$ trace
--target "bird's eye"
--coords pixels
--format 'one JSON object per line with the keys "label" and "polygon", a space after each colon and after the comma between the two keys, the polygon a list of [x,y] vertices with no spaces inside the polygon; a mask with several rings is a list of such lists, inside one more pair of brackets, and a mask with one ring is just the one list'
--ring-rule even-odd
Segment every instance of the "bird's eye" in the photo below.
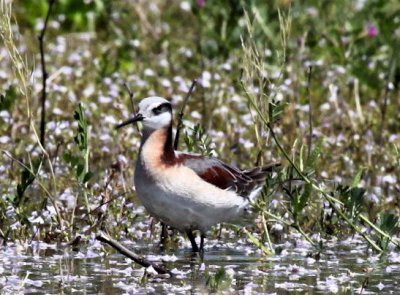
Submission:
{"label": "bird's eye", "polygon": [[160,114],[160,112],[161,114],[163,110],[162,109],[162,105],[159,106],[153,109],[153,113],[156,115]]}
{"label": "bird's eye", "polygon": [[166,104],[162,104],[152,110],[152,112],[156,115],[158,115],[169,110],[171,110],[171,108],[170,104],[164,103]]}

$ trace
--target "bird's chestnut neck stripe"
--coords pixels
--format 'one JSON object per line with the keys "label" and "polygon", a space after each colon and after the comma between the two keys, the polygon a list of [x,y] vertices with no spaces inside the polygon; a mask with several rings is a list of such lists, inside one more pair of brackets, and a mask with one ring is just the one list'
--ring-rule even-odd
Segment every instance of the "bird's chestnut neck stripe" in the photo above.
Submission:
{"label": "bird's chestnut neck stripe", "polygon": [[164,129],[164,130],[167,134],[166,135],[165,142],[163,148],[163,152],[161,156],[161,160],[165,165],[170,166],[175,164],[176,159],[173,144],[172,125],[171,123],[169,126]]}
{"label": "bird's chestnut neck stripe", "polygon": [[173,166],[176,162],[176,158],[174,149],[173,144],[172,123],[167,127],[162,128],[157,130],[147,128],[143,129],[143,133],[141,145],[140,150],[142,150],[148,141],[152,143],[151,144],[153,149],[153,154],[159,155],[161,163],[167,166]]}

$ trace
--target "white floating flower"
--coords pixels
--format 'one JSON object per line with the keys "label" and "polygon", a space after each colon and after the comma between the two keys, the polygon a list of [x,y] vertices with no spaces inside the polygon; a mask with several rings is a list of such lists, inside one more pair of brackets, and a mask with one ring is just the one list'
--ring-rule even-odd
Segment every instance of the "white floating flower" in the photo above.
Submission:
{"label": "white floating flower", "polygon": [[167,79],[163,78],[162,80],[161,78],[161,85],[166,88],[170,88],[172,86],[171,82]]}
{"label": "white floating flower", "polygon": [[187,1],[182,1],[180,4],[180,8],[185,11],[190,11],[191,9],[191,4]]}
{"label": "white floating flower", "polygon": [[0,112],[0,117],[6,119],[10,118],[11,116],[9,112],[5,110],[1,111]]}
{"label": "white floating flower", "polygon": [[1,136],[0,138],[0,142],[1,144],[5,144],[9,142],[10,142],[10,137],[8,136]]}
{"label": "white floating flower", "polygon": [[52,109],[52,113],[55,115],[62,115],[63,113],[63,111],[59,108],[56,107]]}
{"label": "white floating flower", "polygon": [[110,115],[107,115],[103,117],[103,122],[107,123],[108,124],[113,124],[113,125],[117,124],[117,121],[115,117]]}
{"label": "white floating flower", "polygon": [[130,40],[129,43],[131,46],[136,47],[136,48],[140,46],[141,42],[139,40],[135,39],[134,40]]}
{"label": "white floating flower", "polygon": [[377,288],[380,290],[382,290],[386,287],[385,286],[382,282],[379,282],[378,286],[377,284]]}
{"label": "white floating flower", "polygon": [[169,66],[169,63],[167,59],[163,58],[161,60],[160,58],[159,65],[164,68],[165,68]]}
{"label": "white floating flower", "polygon": [[144,71],[144,75],[147,76],[151,77],[154,76],[155,76],[155,74],[154,70],[150,69],[151,68],[146,68]]}
{"label": "white floating flower", "polygon": [[106,104],[110,103],[112,102],[112,98],[108,96],[100,95],[98,99],[99,103]]}
{"label": "white floating flower", "polygon": [[392,184],[396,184],[397,182],[397,177],[394,175],[389,175],[391,174],[387,175],[386,175],[382,177],[382,182]]}

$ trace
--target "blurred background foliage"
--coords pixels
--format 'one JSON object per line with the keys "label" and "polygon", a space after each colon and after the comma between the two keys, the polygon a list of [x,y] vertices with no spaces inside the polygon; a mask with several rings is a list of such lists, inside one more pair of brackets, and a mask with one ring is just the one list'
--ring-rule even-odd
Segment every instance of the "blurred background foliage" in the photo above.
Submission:
{"label": "blurred background foliage", "polygon": [[[291,11],[292,30],[290,35],[289,50],[294,53],[289,56],[295,56],[298,50],[303,50],[303,60],[317,61],[321,59],[328,65],[339,65],[350,68],[351,73],[372,89],[382,90],[384,79],[378,77],[379,73],[389,73],[392,65],[394,84],[397,85],[399,80],[399,62],[396,56],[399,45],[399,24],[400,4],[396,1],[375,0],[365,1],[316,1],[291,1],[287,0],[261,1],[225,0],[216,2],[203,0],[189,1],[191,12],[187,13],[179,9],[180,1],[165,1],[154,4],[145,1],[57,0],[51,18],[58,21],[58,28],[52,31],[52,35],[82,32],[92,32],[102,40],[120,40],[121,46],[122,62],[134,62],[129,52],[129,47],[124,44],[137,37],[151,43],[146,49],[155,54],[167,46],[191,45],[202,58],[225,58],[241,50],[240,36],[244,34],[244,9],[254,16],[254,37],[260,45],[273,51],[281,49],[278,16],[278,9]],[[37,30],[43,22],[48,6],[48,0],[17,1],[14,7],[21,32]]]}

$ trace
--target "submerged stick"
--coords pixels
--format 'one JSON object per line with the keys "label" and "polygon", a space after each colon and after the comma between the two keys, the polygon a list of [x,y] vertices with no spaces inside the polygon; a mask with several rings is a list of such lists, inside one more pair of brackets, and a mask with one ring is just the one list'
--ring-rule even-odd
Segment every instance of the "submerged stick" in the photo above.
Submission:
{"label": "submerged stick", "polygon": [[159,274],[167,274],[172,275],[170,271],[164,267],[160,265],[154,264],[142,257],[141,257],[132,251],[128,249],[117,241],[113,239],[108,235],[104,232],[100,231],[96,238],[98,240],[109,245],[119,252],[120,253],[131,259],[138,264],[146,268],[150,266],[154,268],[155,271]]}

